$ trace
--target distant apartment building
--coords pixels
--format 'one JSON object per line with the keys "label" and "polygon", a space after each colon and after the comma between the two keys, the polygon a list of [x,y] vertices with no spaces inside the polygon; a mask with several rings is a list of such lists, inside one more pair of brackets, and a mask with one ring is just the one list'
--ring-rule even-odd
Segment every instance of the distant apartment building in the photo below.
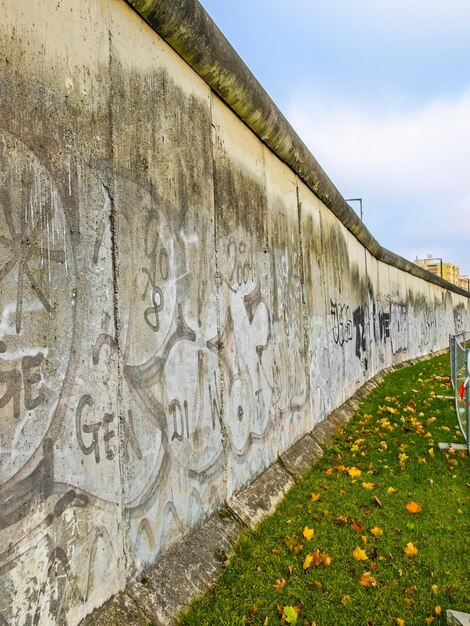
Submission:
{"label": "distant apartment building", "polygon": [[470,276],[466,275],[461,275],[459,278],[459,286],[463,289],[470,291]]}
{"label": "distant apartment building", "polygon": [[469,290],[469,276],[460,276],[460,268],[452,263],[446,262],[439,258],[435,258],[429,256],[425,259],[415,259],[414,263],[432,273],[443,278],[443,279],[464,289]]}

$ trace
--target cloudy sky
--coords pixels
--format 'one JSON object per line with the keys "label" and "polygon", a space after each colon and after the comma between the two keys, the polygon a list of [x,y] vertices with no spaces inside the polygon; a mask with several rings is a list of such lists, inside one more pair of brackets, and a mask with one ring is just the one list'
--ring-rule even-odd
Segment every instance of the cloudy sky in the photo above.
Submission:
{"label": "cloudy sky", "polygon": [[363,197],[364,223],[383,246],[411,260],[431,255],[459,265],[462,273],[470,274],[470,0],[289,0],[202,0],[202,4],[288,119],[345,198]]}

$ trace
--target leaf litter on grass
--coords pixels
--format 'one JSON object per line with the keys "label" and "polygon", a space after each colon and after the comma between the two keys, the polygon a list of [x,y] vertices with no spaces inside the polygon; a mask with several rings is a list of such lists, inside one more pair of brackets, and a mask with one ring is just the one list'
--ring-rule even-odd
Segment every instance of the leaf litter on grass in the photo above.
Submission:
{"label": "leaf litter on grass", "polygon": [[225,624],[270,625],[295,623],[322,626],[385,626],[403,623],[407,626],[430,623],[442,624],[447,607],[470,612],[470,602],[465,589],[468,574],[460,547],[470,531],[469,516],[463,514],[468,504],[468,458],[454,449],[439,451],[437,446],[443,432],[451,443],[461,441],[451,402],[440,399],[439,395],[449,395],[448,355],[395,371],[366,398],[340,438],[331,445],[319,463],[289,492],[277,511],[238,543],[223,575],[206,598],[198,601],[180,620],[183,625]]}

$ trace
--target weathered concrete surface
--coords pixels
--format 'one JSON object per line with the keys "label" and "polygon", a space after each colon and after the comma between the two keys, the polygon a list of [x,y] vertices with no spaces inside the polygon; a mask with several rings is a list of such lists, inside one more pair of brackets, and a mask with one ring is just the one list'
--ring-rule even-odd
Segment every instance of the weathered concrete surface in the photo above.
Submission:
{"label": "weathered concrete surface", "polygon": [[282,464],[289,473],[296,479],[300,479],[323,455],[323,451],[319,444],[309,435],[305,435],[295,444],[288,449],[280,458]]}
{"label": "weathered concrete surface", "polygon": [[[260,84],[197,0],[173,0],[170,4],[164,0],[126,0],[172,48],[178,52],[189,64],[266,145],[272,150],[274,154],[291,168],[374,256],[383,262],[440,285],[446,285],[437,275],[428,276],[421,268],[381,246],[375,239],[341,195],[313,156]],[[455,288],[457,292],[464,293],[460,288]]]}
{"label": "weathered concrete surface", "polygon": [[120,593],[107,603],[102,608],[86,618],[81,623],[82,626],[158,626],[146,617],[135,602],[125,593]]}
{"label": "weathered concrete surface", "polygon": [[[464,295],[377,259],[358,239],[351,224],[345,225],[284,161],[278,158],[193,69],[122,0],[34,0],[0,0],[0,377],[0,616],[8,625],[77,624],[212,515],[380,371],[446,346],[448,334],[470,326],[470,303]],[[339,413],[316,431],[326,437],[333,423],[340,428],[346,418]]]}
{"label": "weathered concrete surface", "polygon": [[470,626],[470,614],[457,611],[453,610],[447,610],[446,616],[447,618],[447,623],[453,626]]}
{"label": "weathered concrete surface", "polygon": [[155,623],[165,626],[176,623],[176,617],[181,610],[189,605],[190,601],[207,590],[231,554],[233,545],[240,533],[240,524],[227,514],[217,514],[186,539],[173,548],[161,558],[156,566],[144,572],[139,581],[129,585],[127,592],[143,612]]}
{"label": "weathered concrete surface", "polygon": [[[216,515],[174,549],[159,556],[156,564],[141,575],[139,580],[130,584],[127,589],[83,622],[83,626],[101,626],[105,624],[124,624],[127,618],[130,625],[143,626],[150,622],[153,626],[163,626],[177,624],[179,614],[188,607],[195,598],[209,591],[230,554],[233,545],[247,526],[252,527],[271,514],[282,497],[275,481],[280,475],[286,491],[291,484],[285,473],[280,472],[277,462],[230,501],[231,507],[221,517]],[[280,461],[289,474],[296,480],[302,478],[323,455],[323,449],[307,434],[280,457]],[[378,375],[357,390],[351,400],[359,402],[377,387]],[[356,409],[349,400],[333,413],[344,424],[353,416]],[[243,517],[243,523],[238,525],[234,517]],[[273,503],[270,496],[272,489],[276,499]],[[141,613],[134,613],[137,605]]]}
{"label": "weathered concrete surface", "polygon": [[239,493],[229,499],[228,504],[229,509],[247,526],[252,529],[267,515],[273,512],[286,493],[294,484],[293,478],[283,469],[279,463],[274,463],[255,481]]}

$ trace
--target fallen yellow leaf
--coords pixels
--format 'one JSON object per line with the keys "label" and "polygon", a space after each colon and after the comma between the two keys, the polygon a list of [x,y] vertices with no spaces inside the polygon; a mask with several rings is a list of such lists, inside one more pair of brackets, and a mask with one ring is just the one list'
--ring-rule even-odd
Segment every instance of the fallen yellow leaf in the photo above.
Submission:
{"label": "fallen yellow leaf", "polygon": [[431,624],[435,621],[435,617],[429,616],[431,617],[426,618],[425,620],[426,624]]}
{"label": "fallen yellow leaf", "polygon": [[362,485],[363,488],[370,490],[374,489],[376,487],[375,483],[365,482],[363,482]]}
{"label": "fallen yellow leaf", "polygon": [[405,621],[404,620],[400,618],[396,618],[395,622],[396,626],[403,626],[405,625]]}
{"label": "fallen yellow leaf", "polygon": [[315,552],[307,554],[303,564],[304,571],[311,569],[314,567],[318,567],[322,565],[329,566],[331,563],[331,558],[326,552],[322,552],[318,549],[316,549]]}
{"label": "fallen yellow leaf", "polygon": [[442,608],[438,605],[434,608],[434,612],[436,615],[440,615],[442,611]]}
{"label": "fallen yellow leaf", "polygon": [[438,594],[439,589],[437,584],[433,584],[431,588],[432,588],[433,593],[436,595]]}
{"label": "fallen yellow leaf", "polygon": [[361,476],[361,470],[360,470],[355,467],[352,467],[347,470],[350,477],[355,478]]}
{"label": "fallen yellow leaf", "polygon": [[383,535],[383,529],[377,526],[376,526],[372,528],[370,532],[374,537],[378,537]]}
{"label": "fallen yellow leaf", "polygon": [[422,510],[422,506],[419,504],[413,501],[412,501],[404,506],[409,513],[415,514],[418,513]]}
{"label": "fallen yellow leaf", "polygon": [[284,541],[284,542],[289,549],[294,555],[298,555],[302,550],[304,546],[304,544],[302,536],[295,538],[291,537],[287,537]]}
{"label": "fallen yellow leaf", "polygon": [[344,595],[341,600],[341,602],[344,606],[348,604],[352,600],[351,596],[347,595]]}
{"label": "fallen yellow leaf", "polygon": [[366,552],[361,548],[360,547],[356,547],[352,553],[354,558],[355,559],[359,561],[368,559]]}
{"label": "fallen yellow leaf", "polygon": [[303,535],[307,540],[311,540],[313,538],[314,534],[314,530],[310,528],[307,527],[309,526],[306,526],[303,531]]}
{"label": "fallen yellow leaf", "polygon": [[316,502],[320,499],[321,495],[320,493],[316,494],[315,493],[311,493],[310,496],[311,501]]}
{"label": "fallen yellow leaf", "polygon": [[296,606],[284,606],[283,608],[283,612],[282,616],[288,624],[295,624],[297,621],[298,615],[300,611],[300,608]]}
{"label": "fallen yellow leaf", "polygon": [[417,549],[412,542],[409,542],[404,549],[404,553],[409,557],[413,557],[417,555],[418,554],[418,550]]}
{"label": "fallen yellow leaf", "polygon": [[376,585],[376,577],[372,576],[370,572],[364,572],[360,577],[359,582],[361,586],[371,586],[375,587]]}
{"label": "fallen yellow leaf", "polygon": [[283,589],[286,583],[286,580],[283,578],[279,579],[277,579],[275,583],[274,582],[273,587],[277,590]]}
{"label": "fallen yellow leaf", "polygon": [[390,493],[395,493],[397,491],[396,488],[390,487],[387,489],[387,493],[392,494]]}

